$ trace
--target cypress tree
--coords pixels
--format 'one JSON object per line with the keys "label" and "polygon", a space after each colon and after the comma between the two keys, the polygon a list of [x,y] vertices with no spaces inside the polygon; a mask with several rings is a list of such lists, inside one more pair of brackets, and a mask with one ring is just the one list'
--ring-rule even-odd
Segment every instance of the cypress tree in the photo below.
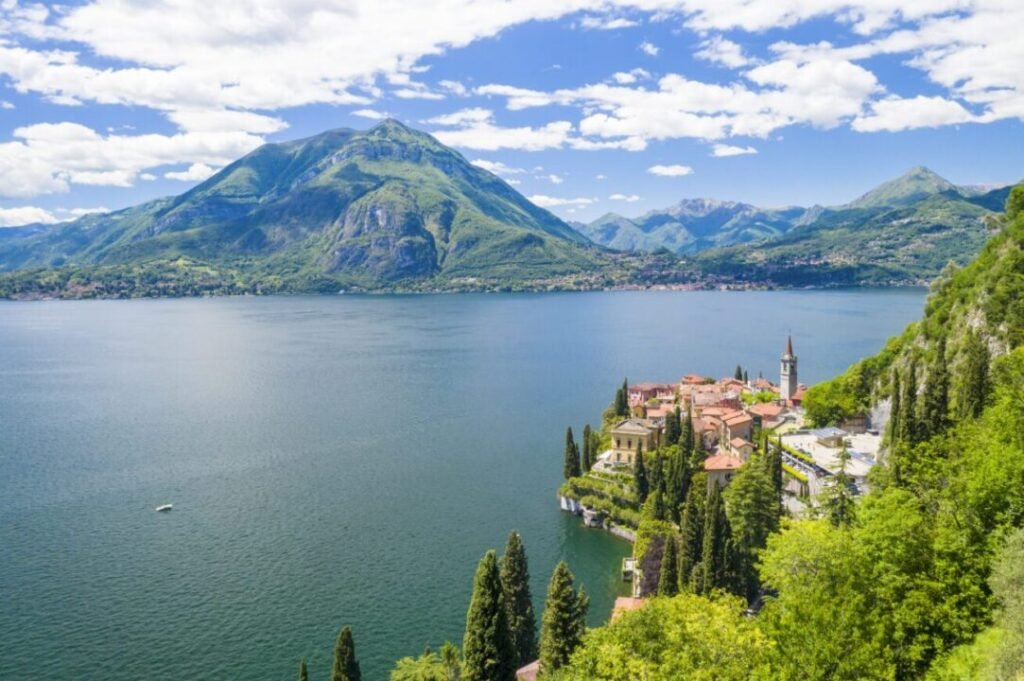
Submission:
{"label": "cypress tree", "polygon": [[638,444],[634,462],[634,474],[637,503],[642,504],[646,501],[649,491],[649,483],[643,457],[642,445]]}
{"label": "cypress tree", "polygon": [[911,361],[904,386],[904,392],[901,405],[900,428],[901,426],[900,441],[912,444],[918,442],[919,430],[918,424],[917,401],[916,363]]}
{"label": "cypress tree", "polygon": [[584,591],[576,593],[573,587],[574,577],[566,564],[560,560],[554,571],[548,589],[542,621],[540,648],[540,664],[542,673],[547,674],[564,666],[582,639],[585,626],[585,617],[588,600]]}
{"label": "cypress tree", "polygon": [[737,364],[734,374],[734,379],[742,381],[743,379],[743,370],[741,366]]}
{"label": "cypress tree", "polygon": [[572,428],[568,427],[566,433],[566,439],[564,457],[564,476],[567,480],[572,477],[577,477],[581,474],[580,465],[580,456],[579,449],[575,442],[573,437]]}
{"label": "cypress tree", "polygon": [[300,659],[299,672],[299,681],[308,681],[308,675],[307,666],[305,658]]}
{"label": "cypress tree", "polygon": [[515,674],[514,655],[510,640],[506,610],[495,552],[491,550],[486,553],[479,563],[474,579],[474,588],[467,615],[463,649],[464,653],[463,676],[464,681],[513,681]]}
{"label": "cypress tree", "polygon": [[665,502],[673,521],[677,523],[680,521],[680,510],[685,500],[688,491],[690,472],[686,460],[680,451],[670,455],[666,486],[666,495]]}
{"label": "cypress tree", "polygon": [[717,485],[713,485],[708,497],[703,534],[700,593],[709,594],[714,590],[727,586],[729,574],[729,548],[731,541],[728,524],[720,489]]}
{"label": "cypress tree", "polygon": [[658,595],[663,596],[673,596],[678,593],[679,581],[679,573],[678,571],[679,563],[676,540],[674,536],[670,535],[666,540],[665,546],[662,558],[658,586]]}
{"label": "cypress tree", "polygon": [[922,435],[924,438],[943,432],[948,426],[949,379],[948,368],[945,360],[946,348],[946,339],[943,334],[938,340],[935,358],[929,370],[924,392],[923,401]]}
{"label": "cypress tree", "polygon": [[582,467],[582,472],[589,472],[596,461],[596,453],[594,450],[594,445],[592,433],[590,424],[586,424],[583,431],[583,444]]}
{"label": "cypress tree", "polygon": [[661,521],[667,520],[668,514],[664,499],[664,495],[661,487],[656,487],[651,497],[651,515],[653,519]]}
{"label": "cypress tree", "polygon": [[679,566],[678,575],[681,589],[692,591],[693,587],[692,575],[696,567],[700,562],[703,550],[703,510],[700,504],[699,497],[702,491],[691,485],[681,514],[680,527]]}
{"label": "cypress tree", "polygon": [[663,457],[659,450],[651,453],[649,476],[649,486],[650,490],[664,490],[665,481],[664,476],[663,461]]}
{"label": "cypress tree", "polygon": [[684,456],[689,456],[693,450],[694,444],[694,427],[692,415],[692,410],[688,410],[687,416],[681,425],[680,448],[680,453]]}
{"label": "cypress tree", "polygon": [[680,438],[681,434],[680,411],[678,407],[667,415],[666,414],[664,435],[666,446],[671,446],[677,444]]}
{"label": "cypress tree", "polygon": [[337,639],[334,654],[331,681],[361,681],[361,673],[359,664],[356,658],[354,641],[351,628],[346,625],[341,630]]}
{"label": "cypress tree", "polygon": [[963,375],[958,396],[959,413],[962,419],[972,419],[980,416],[984,408],[988,391],[989,351],[981,335],[971,330],[968,334],[965,350],[966,355],[963,366]]}
{"label": "cypress tree", "polygon": [[901,422],[902,414],[902,389],[898,370],[894,368],[892,382],[893,383],[890,416],[888,426],[888,437],[890,444],[894,445],[898,443],[902,434],[902,426]]}
{"label": "cypress tree", "polygon": [[628,416],[629,412],[628,395],[629,397],[628,386],[628,381],[624,378],[621,388],[616,392],[615,409],[616,416],[624,417]]}
{"label": "cypress tree", "polygon": [[536,659],[536,624],[529,584],[529,574],[527,557],[520,535],[514,531],[509,535],[501,565],[500,576],[504,601],[506,609],[510,641],[513,651],[514,664],[518,668]]}
{"label": "cypress tree", "polygon": [[695,471],[702,470],[706,455],[702,435],[695,431],[694,433],[692,450],[690,454],[690,468]]}
{"label": "cypress tree", "polygon": [[849,526],[852,522],[855,502],[850,486],[852,480],[847,471],[847,466],[851,458],[847,448],[843,446],[838,456],[840,467],[834,478],[834,485],[824,493],[823,505],[825,513],[835,527]]}
{"label": "cypress tree", "polygon": [[745,369],[743,372],[743,377],[742,379],[744,383],[749,385],[750,381],[749,380],[749,375],[748,373]]}

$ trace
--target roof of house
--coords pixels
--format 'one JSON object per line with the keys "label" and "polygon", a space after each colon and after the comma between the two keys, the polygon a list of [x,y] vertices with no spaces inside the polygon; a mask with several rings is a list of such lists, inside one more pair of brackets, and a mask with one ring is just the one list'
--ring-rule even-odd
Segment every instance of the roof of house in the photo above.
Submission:
{"label": "roof of house", "polygon": [[682,383],[693,384],[701,384],[705,382],[705,378],[703,376],[695,374],[688,374],[683,376],[681,380]]}
{"label": "roof of house", "polygon": [[613,621],[624,612],[638,610],[647,605],[647,600],[641,598],[627,597],[617,597],[615,600],[611,617]]}
{"label": "roof of house", "polygon": [[749,407],[747,411],[762,417],[771,418],[778,417],[786,409],[782,405],[771,403],[758,403]]}
{"label": "roof of house", "polygon": [[516,677],[517,681],[535,681],[538,677],[540,668],[540,664],[539,660],[536,660],[520,668],[516,672]]}
{"label": "roof of house", "polygon": [[812,434],[816,437],[821,438],[844,437],[847,435],[847,431],[833,427],[826,427],[818,429],[812,431]]}
{"label": "roof of house", "polygon": [[707,471],[728,471],[735,470],[741,467],[743,463],[740,459],[734,456],[726,454],[716,454],[707,458],[704,462],[704,469]]}
{"label": "roof of house", "polygon": [[643,434],[648,434],[654,429],[652,424],[643,419],[635,418],[631,418],[620,422],[613,428],[613,432],[619,432]]}
{"label": "roof of house", "polygon": [[752,417],[746,413],[741,411],[737,411],[726,415],[722,418],[728,426],[733,426],[742,424],[746,422],[752,422]]}
{"label": "roof of house", "polygon": [[737,449],[746,446],[753,447],[754,444],[743,438],[737,437],[730,440],[730,445],[735,449]]}
{"label": "roof of house", "polygon": [[640,383],[629,386],[629,391],[634,392],[632,391],[642,392],[662,390],[674,390],[676,386],[668,384],[645,382],[644,383]]}

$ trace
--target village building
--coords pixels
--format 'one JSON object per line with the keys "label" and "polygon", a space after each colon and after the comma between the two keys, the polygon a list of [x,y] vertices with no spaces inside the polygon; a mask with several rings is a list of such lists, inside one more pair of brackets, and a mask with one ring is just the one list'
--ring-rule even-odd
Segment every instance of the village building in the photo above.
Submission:
{"label": "village building", "polygon": [[722,489],[729,484],[737,470],[743,465],[743,461],[737,457],[729,454],[719,453],[707,458],[704,463],[704,469],[707,473],[708,479],[708,489],[711,490],[715,485]]}
{"label": "village building", "polygon": [[781,358],[780,369],[780,397],[784,400],[792,400],[799,386],[798,380],[797,363],[797,358],[793,352],[792,339],[788,337],[785,351]]}
{"label": "village building", "polygon": [[742,438],[733,438],[730,442],[730,449],[733,455],[745,462],[749,460],[754,451],[754,444],[747,440]]}
{"label": "village building", "polygon": [[786,411],[786,407],[777,403],[757,403],[747,408],[747,412],[754,418],[755,422],[760,421],[760,428],[767,429],[775,428],[783,422],[783,415]]}
{"label": "village building", "polygon": [[661,427],[656,423],[647,419],[631,418],[623,421],[614,426],[611,431],[612,445],[612,453],[611,457],[613,462],[633,464],[638,445],[643,453],[655,450],[660,445]]}
{"label": "village building", "polygon": [[676,394],[676,387],[671,384],[649,383],[640,383],[628,387],[628,401],[630,405],[643,405],[653,399],[672,401],[674,402]]}
{"label": "village building", "polygon": [[843,446],[845,438],[849,434],[844,430],[833,427],[827,427],[812,431],[817,443],[825,447],[838,448]]}

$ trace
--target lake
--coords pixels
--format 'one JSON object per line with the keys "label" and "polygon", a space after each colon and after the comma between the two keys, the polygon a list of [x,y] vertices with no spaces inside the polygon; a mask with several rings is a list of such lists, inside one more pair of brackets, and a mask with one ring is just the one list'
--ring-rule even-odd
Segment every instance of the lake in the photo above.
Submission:
{"label": "lake", "polygon": [[[592,595],[591,624],[606,620],[617,588],[619,563],[629,546],[558,511],[554,493],[561,481],[564,427],[596,423],[625,375],[632,380],[674,381],[687,372],[730,376],[737,364],[778,381],[778,359],[791,332],[802,382],[822,381],[878,348],[923,311],[923,289],[794,292],[625,292],[560,294],[237,298],[172,300],[0,303],[0,678],[147,680],[294,680],[299,656],[308,657],[313,679],[327,679],[333,642],[341,624],[351,624],[367,681],[383,680],[396,659],[450,639],[460,645],[475,564],[488,548],[500,548],[512,528],[522,532],[529,557],[538,612],[553,565],[564,558]],[[153,512],[162,503],[174,503],[171,513]]]}

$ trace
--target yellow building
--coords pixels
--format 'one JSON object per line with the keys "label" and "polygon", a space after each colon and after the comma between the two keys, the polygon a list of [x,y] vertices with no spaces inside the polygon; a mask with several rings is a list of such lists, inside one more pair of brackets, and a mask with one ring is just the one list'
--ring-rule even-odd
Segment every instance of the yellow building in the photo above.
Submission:
{"label": "yellow building", "polygon": [[660,441],[661,427],[646,419],[630,418],[617,424],[611,431],[612,461],[632,464],[639,444],[641,451],[645,453],[657,449]]}

